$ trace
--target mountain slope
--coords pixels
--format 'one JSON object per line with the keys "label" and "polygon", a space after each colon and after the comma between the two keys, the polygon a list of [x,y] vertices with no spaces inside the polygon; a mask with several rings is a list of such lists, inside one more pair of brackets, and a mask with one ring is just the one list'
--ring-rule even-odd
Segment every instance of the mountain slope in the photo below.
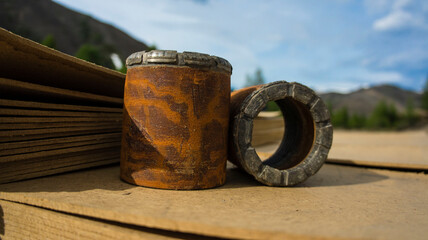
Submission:
{"label": "mountain slope", "polygon": [[331,103],[334,112],[335,111],[346,106],[351,114],[352,113],[363,114],[367,116],[371,113],[380,100],[384,100],[390,104],[394,104],[399,112],[404,112],[406,108],[407,101],[412,100],[416,108],[420,107],[421,96],[420,94],[402,89],[391,85],[380,85],[370,88],[357,90],[348,94],[332,93],[320,94],[321,98],[327,103]]}
{"label": "mountain slope", "polygon": [[40,42],[51,33],[54,37],[56,42],[56,49],[71,55],[75,55],[79,48],[86,43],[107,48],[112,52],[117,53],[123,61],[133,52],[139,51],[147,49],[147,45],[134,39],[120,30],[108,24],[103,23],[91,17],[71,10],[49,0],[39,0],[35,1],[29,0],[2,0],[0,3],[0,26],[19,35],[26,37],[35,41]]}

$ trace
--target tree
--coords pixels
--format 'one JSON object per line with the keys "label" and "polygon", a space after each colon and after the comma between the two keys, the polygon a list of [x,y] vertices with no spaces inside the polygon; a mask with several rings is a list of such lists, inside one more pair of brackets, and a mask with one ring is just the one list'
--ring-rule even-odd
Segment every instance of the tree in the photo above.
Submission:
{"label": "tree", "polygon": [[399,120],[399,116],[396,109],[395,105],[392,103],[388,106],[388,110],[387,115],[390,125],[392,128],[396,127],[397,124]]}
{"label": "tree", "polygon": [[334,115],[332,104],[333,103],[329,100],[325,103],[330,115],[330,119],[332,120],[335,116]]}
{"label": "tree", "polygon": [[113,69],[114,69],[114,65],[111,59],[110,54],[104,51],[99,47],[89,44],[83,44],[79,49],[75,55],[75,56],[79,58],[99,65]]}
{"label": "tree", "polygon": [[428,76],[427,76],[425,84],[423,91],[422,97],[421,102],[422,100],[422,108],[427,111],[428,111]]}
{"label": "tree", "polygon": [[332,101],[331,103],[331,101],[327,101],[326,104],[326,106],[331,116],[333,115]]}
{"label": "tree", "polygon": [[265,111],[280,111],[280,109],[278,105],[277,105],[275,101],[269,101],[266,106],[264,110]]}
{"label": "tree", "polygon": [[417,121],[417,116],[414,109],[414,102],[412,98],[409,98],[407,101],[406,108],[405,117],[404,115],[405,121],[407,126],[411,126],[415,124]]}
{"label": "tree", "polygon": [[366,123],[366,117],[364,115],[354,114],[349,118],[349,120],[348,124],[349,128],[354,129],[361,129],[365,127]]}
{"label": "tree", "polygon": [[334,127],[343,128],[348,128],[349,126],[349,115],[347,107],[343,107],[333,114],[332,113],[332,117],[331,121]]}
{"label": "tree", "polygon": [[117,70],[120,72],[126,74],[127,72],[127,68],[125,64],[123,64],[121,68]]}
{"label": "tree", "polygon": [[254,76],[251,76],[247,74],[246,79],[246,81],[245,86],[247,87],[251,86],[260,85],[265,83],[265,79],[263,75],[262,70],[259,68],[257,68],[254,74]]}
{"label": "tree", "polygon": [[157,48],[156,44],[152,44],[148,46],[146,50],[146,51],[157,50]]}
{"label": "tree", "polygon": [[386,101],[382,100],[376,106],[367,122],[367,127],[371,129],[389,129],[396,128],[398,123],[399,118],[394,104],[387,105]]}
{"label": "tree", "polygon": [[56,49],[56,41],[53,35],[51,34],[47,35],[42,41],[41,44],[51,48]]}

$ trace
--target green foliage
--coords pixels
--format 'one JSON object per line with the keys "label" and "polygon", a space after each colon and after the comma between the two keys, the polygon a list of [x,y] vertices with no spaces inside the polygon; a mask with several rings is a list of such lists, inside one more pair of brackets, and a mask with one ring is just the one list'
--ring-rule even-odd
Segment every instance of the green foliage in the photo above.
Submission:
{"label": "green foliage", "polygon": [[407,100],[406,109],[406,111],[401,122],[400,127],[410,127],[414,125],[418,122],[418,117],[416,113],[415,112],[414,102],[412,98],[411,98]]}
{"label": "green foliage", "polygon": [[105,51],[100,47],[95,46],[90,44],[83,44],[79,49],[75,55],[75,56],[79,58],[99,65],[113,69],[114,69],[114,65],[110,57],[110,53],[106,51]]}
{"label": "green foliage", "polygon": [[326,104],[326,106],[330,114],[333,115],[333,112],[332,105],[331,101],[327,101]]}
{"label": "green foliage", "polygon": [[99,63],[101,58],[101,54],[98,48],[97,47],[90,44],[85,44],[80,47],[75,56],[81,59],[95,63]]}
{"label": "green foliage", "polygon": [[413,99],[408,99],[405,112],[401,114],[398,113],[394,104],[389,104],[385,101],[380,101],[368,118],[365,115],[355,114],[350,115],[346,106],[334,112],[331,109],[331,103],[327,102],[326,104],[331,114],[331,122],[335,128],[358,129],[381,130],[394,130],[408,128],[413,126],[421,120],[415,111],[415,107]]}
{"label": "green foliage", "polygon": [[427,111],[428,111],[428,76],[427,76],[423,92],[421,102],[422,108]]}
{"label": "green foliage", "polygon": [[[79,30],[81,40],[83,43],[78,50],[75,55],[77,57],[91,62],[112,69],[117,70],[114,65],[111,59],[111,54],[117,52],[115,47],[109,44],[105,43],[104,37],[101,33],[94,31],[91,27],[89,18],[85,16],[80,22],[78,32]],[[119,69],[119,71],[125,71],[125,69]]]}
{"label": "green foliage", "polygon": [[149,45],[147,49],[146,50],[146,51],[157,50],[157,48],[156,44],[151,44],[153,45]]}
{"label": "green foliage", "polygon": [[331,121],[334,127],[343,128],[348,128],[349,126],[349,115],[347,107],[343,107],[340,109],[331,116]]}
{"label": "green foliage", "polygon": [[366,121],[367,121],[365,116],[363,115],[355,114],[351,114],[353,115],[349,118],[348,127],[351,129],[363,129],[366,125]]}
{"label": "green foliage", "polygon": [[127,69],[125,64],[123,64],[121,68],[117,70],[120,72],[126,74],[127,73]]}
{"label": "green foliage", "polygon": [[389,105],[384,101],[380,101],[375,108],[373,112],[369,118],[367,122],[367,127],[370,129],[380,129],[385,130],[390,129],[394,129],[397,127],[399,118],[398,114],[396,110],[395,105],[391,104]]}
{"label": "green foliage", "polygon": [[53,35],[51,34],[47,35],[42,41],[41,44],[51,48],[56,49],[56,41]]}
{"label": "green foliage", "polygon": [[266,111],[280,111],[280,109],[278,105],[273,101],[269,101],[267,104],[265,109],[263,110]]}
{"label": "green foliage", "polygon": [[247,74],[246,79],[245,87],[246,85],[246,87],[258,85],[263,84],[265,83],[265,79],[263,75],[262,70],[259,68],[257,68],[253,76],[251,76]]}

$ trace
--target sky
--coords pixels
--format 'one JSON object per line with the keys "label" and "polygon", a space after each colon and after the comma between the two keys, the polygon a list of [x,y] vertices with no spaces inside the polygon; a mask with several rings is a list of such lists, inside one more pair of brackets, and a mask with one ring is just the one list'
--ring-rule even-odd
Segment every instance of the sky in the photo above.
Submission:
{"label": "sky", "polygon": [[131,36],[149,45],[155,44],[158,49],[200,52],[226,58],[233,65],[232,87],[239,88],[245,86],[246,75],[253,75],[257,68],[261,68],[267,82],[281,80],[300,82],[320,92],[336,91],[344,93],[379,84],[394,84],[409,90],[422,91],[428,76],[428,0],[306,0],[302,1],[262,0],[161,0],[154,1],[133,0],[54,0],[56,2],[119,28]]}

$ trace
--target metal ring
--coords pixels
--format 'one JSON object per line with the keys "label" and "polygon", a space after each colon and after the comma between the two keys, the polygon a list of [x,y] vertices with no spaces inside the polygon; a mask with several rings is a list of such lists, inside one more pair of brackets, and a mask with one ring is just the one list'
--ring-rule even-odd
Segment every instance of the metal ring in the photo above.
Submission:
{"label": "metal ring", "polygon": [[[323,102],[312,90],[305,86],[297,83],[289,83],[285,81],[279,81],[264,85],[248,95],[242,103],[236,115],[232,117],[232,136],[233,152],[230,157],[247,172],[255,177],[258,181],[271,186],[291,186],[304,181],[318,171],[324,163],[332,143],[333,128],[330,121],[330,116],[327,108]],[[285,124],[284,136],[280,145],[276,152],[263,163],[251,143],[252,137],[253,120],[265,107],[269,101],[275,101],[282,111]]]}
{"label": "metal ring", "polygon": [[126,63],[127,67],[131,68],[136,65],[140,66],[149,65],[167,65],[186,66],[203,69],[226,72],[226,73],[231,74],[232,72],[232,67],[230,63],[225,59],[219,57],[201,53],[191,52],[187,52],[179,53],[174,50],[153,50],[151,51],[144,51],[136,52],[132,54],[126,59]]}

